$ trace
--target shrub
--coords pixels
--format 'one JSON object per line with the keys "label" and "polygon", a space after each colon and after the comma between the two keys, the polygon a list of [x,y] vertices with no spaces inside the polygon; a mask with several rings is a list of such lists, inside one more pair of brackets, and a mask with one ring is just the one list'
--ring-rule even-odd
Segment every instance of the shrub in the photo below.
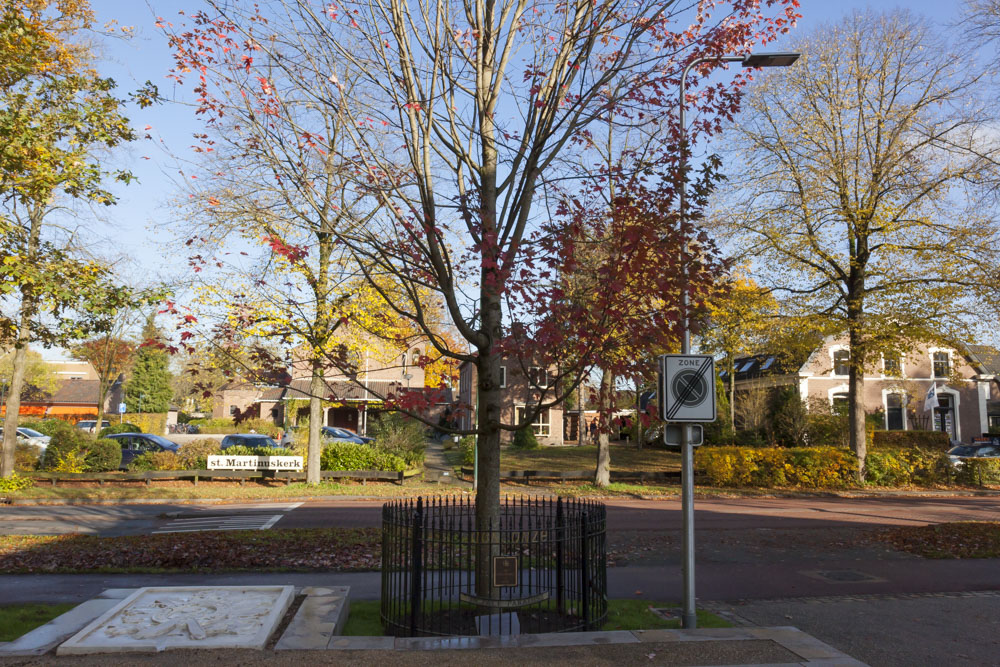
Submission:
{"label": "shrub", "polygon": [[955,481],[961,484],[973,486],[984,486],[994,484],[1000,484],[1000,459],[965,459],[959,467],[954,472]]}
{"label": "shrub", "polygon": [[360,444],[341,442],[337,442],[326,445],[323,449],[321,456],[321,470],[368,470],[401,471],[406,469],[406,463],[401,457]]}
{"label": "shrub", "polygon": [[101,430],[99,437],[103,438],[108,435],[122,433],[142,433],[141,428],[137,425],[127,422],[123,422],[118,424],[113,424],[110,426]]}
{"label": "shrub", "polygon": [[511,445],[514,449],[523,450],[533,450],[539,448],[539,444],[531,426],[515,431]]}
{"label": "shrub", "polygon": [[183,444],[179,448],[178,454],[185,468],[194,470],[207,469],[207,456],[221,454],[220,441],[205,438]]}
{"label": "shrub", "polygon": [[85,470],[89,472],[105,472],[119,469],[121,462],[121,443],[114,440],[101,438],[91,442],[84,456]]}
{"label": "shrub", "polygon": [[400,457],[405,461],[408,467],[417,467],[423,464],[425,456],[426,440],[423,424],[417,421],[396,413],[385,413],[373,420],[369,428],[369,435],[375,438],[375,447],[380,451]]}
{"label": "shrub", "polygon": [[[51,471],[66,473],[81,473],[85,471],[85,463],[84,452],[80,450],[69,450],[53,454]],[[46,461],[50,460],[47,454]]]}
{"label": "shrub", "polygon": [[872,485],[887,486],[928,485],[949,483],[952,475],[949,459],[944,452],[917,448],[900,448],[894,449],[882,448],[869,451],[866,458],[867,483]]}
{"label": "shrub", "polygon": [[[55,429],[45,453],[42,463],[41,468],[47,470],[55,470],[61,472],[83,472],[83,460],[90,446],[94,442],[94,438],[89,434],[66,424],[65,426]],[[80,470],[59,469],[58,465],[69,465],[78,458]],[[70,452],[79,452],[79,456],[69,457]]]}
{"label": "shrub", "polygon": [[165,434],[166,430],[166,413],[127,413],[122,416],[123,421],[137,426],[142,429],[140,432],[161,435]]}
{"label": "shrub", "polygon": [[475,463],[475,436],[467,435],[462,438],[459,444],[459,450],[462,456],[461,463],[464,466],[473,466]]}
{"label": "shrub", "polygon": [[6,478],[0,478],[0,492],[4,493],[18,491],[32,487],[34,483],[32,479],[14,474]]}
{"label": "shrub", "polygon": [[203,434],[228,434],[256,432],[268,435],[275,438],[280,438],[282,431],[281,427],[275,425],[269,420],[256,418],[244,420],[238,425],[234,425],[231,419],[193,420],[189,423],[199,426],[199,432]]}
{"label": "shrub", "polygon": [[186,469],[181,457],[173,452],[167,451],[160,451],[156,452],[148,452],[141,455],[132,460],[128,467],[130,471],[175,470],[182,470]]}
{"label": "shrub", "polygon": [[20,420],[19,426],[35,430],[45,435],[52,436],[58,431],[63,429],[72,428],[72,426],[66,422],[58,419],[46,419],[42,420]]}
{"label": "shrub", "polygon": [[256,447],[249,447],[241,445],[229,446],[225,451],[220,452],[227,455],[240,456],[292,456],[297,455],[293,450],[288,448]]}
{"label": "shrub", "polygon": [[24,443],[17,443],[15,450],[15,470],[20,471],[33,471],[37,469],[43,452],[42,448],[37,446]]}
{"label": "shrub", "polygon": [[748,486],[765,487],[802,487],[819,488],[848,486],[855,482],[856,460],[852,453],[846,450],[828,447],[802,448],[782,448],[768,447],[752,448],[730,447],[699,448],[696,455],[696,470],[707,477],[710,485],[730,487]]}
{"label": "shrub", "polygon": [[950,440],[948,434],[940,431],[875,431],[872,440],[873,447],[883,448],[913,448],[932,449],[944,451],[950,448]]}

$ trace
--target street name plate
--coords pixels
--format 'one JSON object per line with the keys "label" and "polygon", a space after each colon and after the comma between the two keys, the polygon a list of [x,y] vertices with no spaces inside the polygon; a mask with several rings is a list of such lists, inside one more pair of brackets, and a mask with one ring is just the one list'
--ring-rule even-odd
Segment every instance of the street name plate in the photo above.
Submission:
{"label": "street name plate", "polygon": [[509,556],[497,556],[493,558],[493,587],[516,587],[518,584],[518,572],[517,557]]}

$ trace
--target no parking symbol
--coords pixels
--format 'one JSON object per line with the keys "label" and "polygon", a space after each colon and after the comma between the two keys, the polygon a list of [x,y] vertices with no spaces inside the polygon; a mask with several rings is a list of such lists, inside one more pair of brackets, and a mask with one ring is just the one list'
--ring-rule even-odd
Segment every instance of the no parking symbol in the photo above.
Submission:
{"label": "no parking symbol", "polygon": [[670,422],[710,422],[716,420],[715,379],[714,358],[710,355],[668,355],[660,355],[659,400],[660,419]]}

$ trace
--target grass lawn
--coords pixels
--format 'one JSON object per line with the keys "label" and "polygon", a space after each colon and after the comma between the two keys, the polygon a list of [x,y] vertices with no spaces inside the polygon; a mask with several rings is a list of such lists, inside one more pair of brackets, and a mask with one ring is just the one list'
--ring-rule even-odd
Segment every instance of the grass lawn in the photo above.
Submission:
{"label": "grass lawn", "polygon": [[[501,469],[509,470],[592,471],[596,466],[597,446],[546,446],[535,450],[525,451],[510,449],[504,449],[501,454]],[[642,472],[675,471],[681,469],[680,453],[648,447],[638,450],[634,446],[612,443],[610,447],[611,470],[622,472]]]}
{"label": "grass lawn", "polygon": [[941,559],[958,558],[1000,558],[1000,522],[953,522],[934,525],[892,527],[881,531],[880,537],[898,549],[929,558]]}
{"label": "grass lawn", "polygon": [[0,605],[0,641],[11,641],[40,626],[75,607],[76,604],[34,604]]}
{"label": "grass lawn", "polygon": [[[652,612],[650,608],[676,607],[677,603],[655,602],[638,599],[611,599],[609,603],[608,618],[602,629],[608,631],[619,630],[678,629],[680,625],[680,620],[665,620]],[[346,636],[379,636],[383,634],[380,618],[380,602],[367,600],[351,601],[349,618],[342,633]],[[730,623],[720,617],[700,609],[697,613],[699,627],[731,627]]]}

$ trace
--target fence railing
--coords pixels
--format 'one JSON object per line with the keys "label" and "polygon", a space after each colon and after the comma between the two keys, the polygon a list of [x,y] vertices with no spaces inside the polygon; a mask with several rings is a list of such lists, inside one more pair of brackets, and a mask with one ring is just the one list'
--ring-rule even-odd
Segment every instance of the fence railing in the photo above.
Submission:
{"label": "fence railing", "polygon": [[450,497],[393,501],[383,505],[381,615],[386,632],[398,636],[500,635],[599,629],[607,617],[606,545],[606,513],[604,504],[591,500],[508,497],[502,500],[497,517],[482,528],[476,527],[476,507],[471,499]]}

